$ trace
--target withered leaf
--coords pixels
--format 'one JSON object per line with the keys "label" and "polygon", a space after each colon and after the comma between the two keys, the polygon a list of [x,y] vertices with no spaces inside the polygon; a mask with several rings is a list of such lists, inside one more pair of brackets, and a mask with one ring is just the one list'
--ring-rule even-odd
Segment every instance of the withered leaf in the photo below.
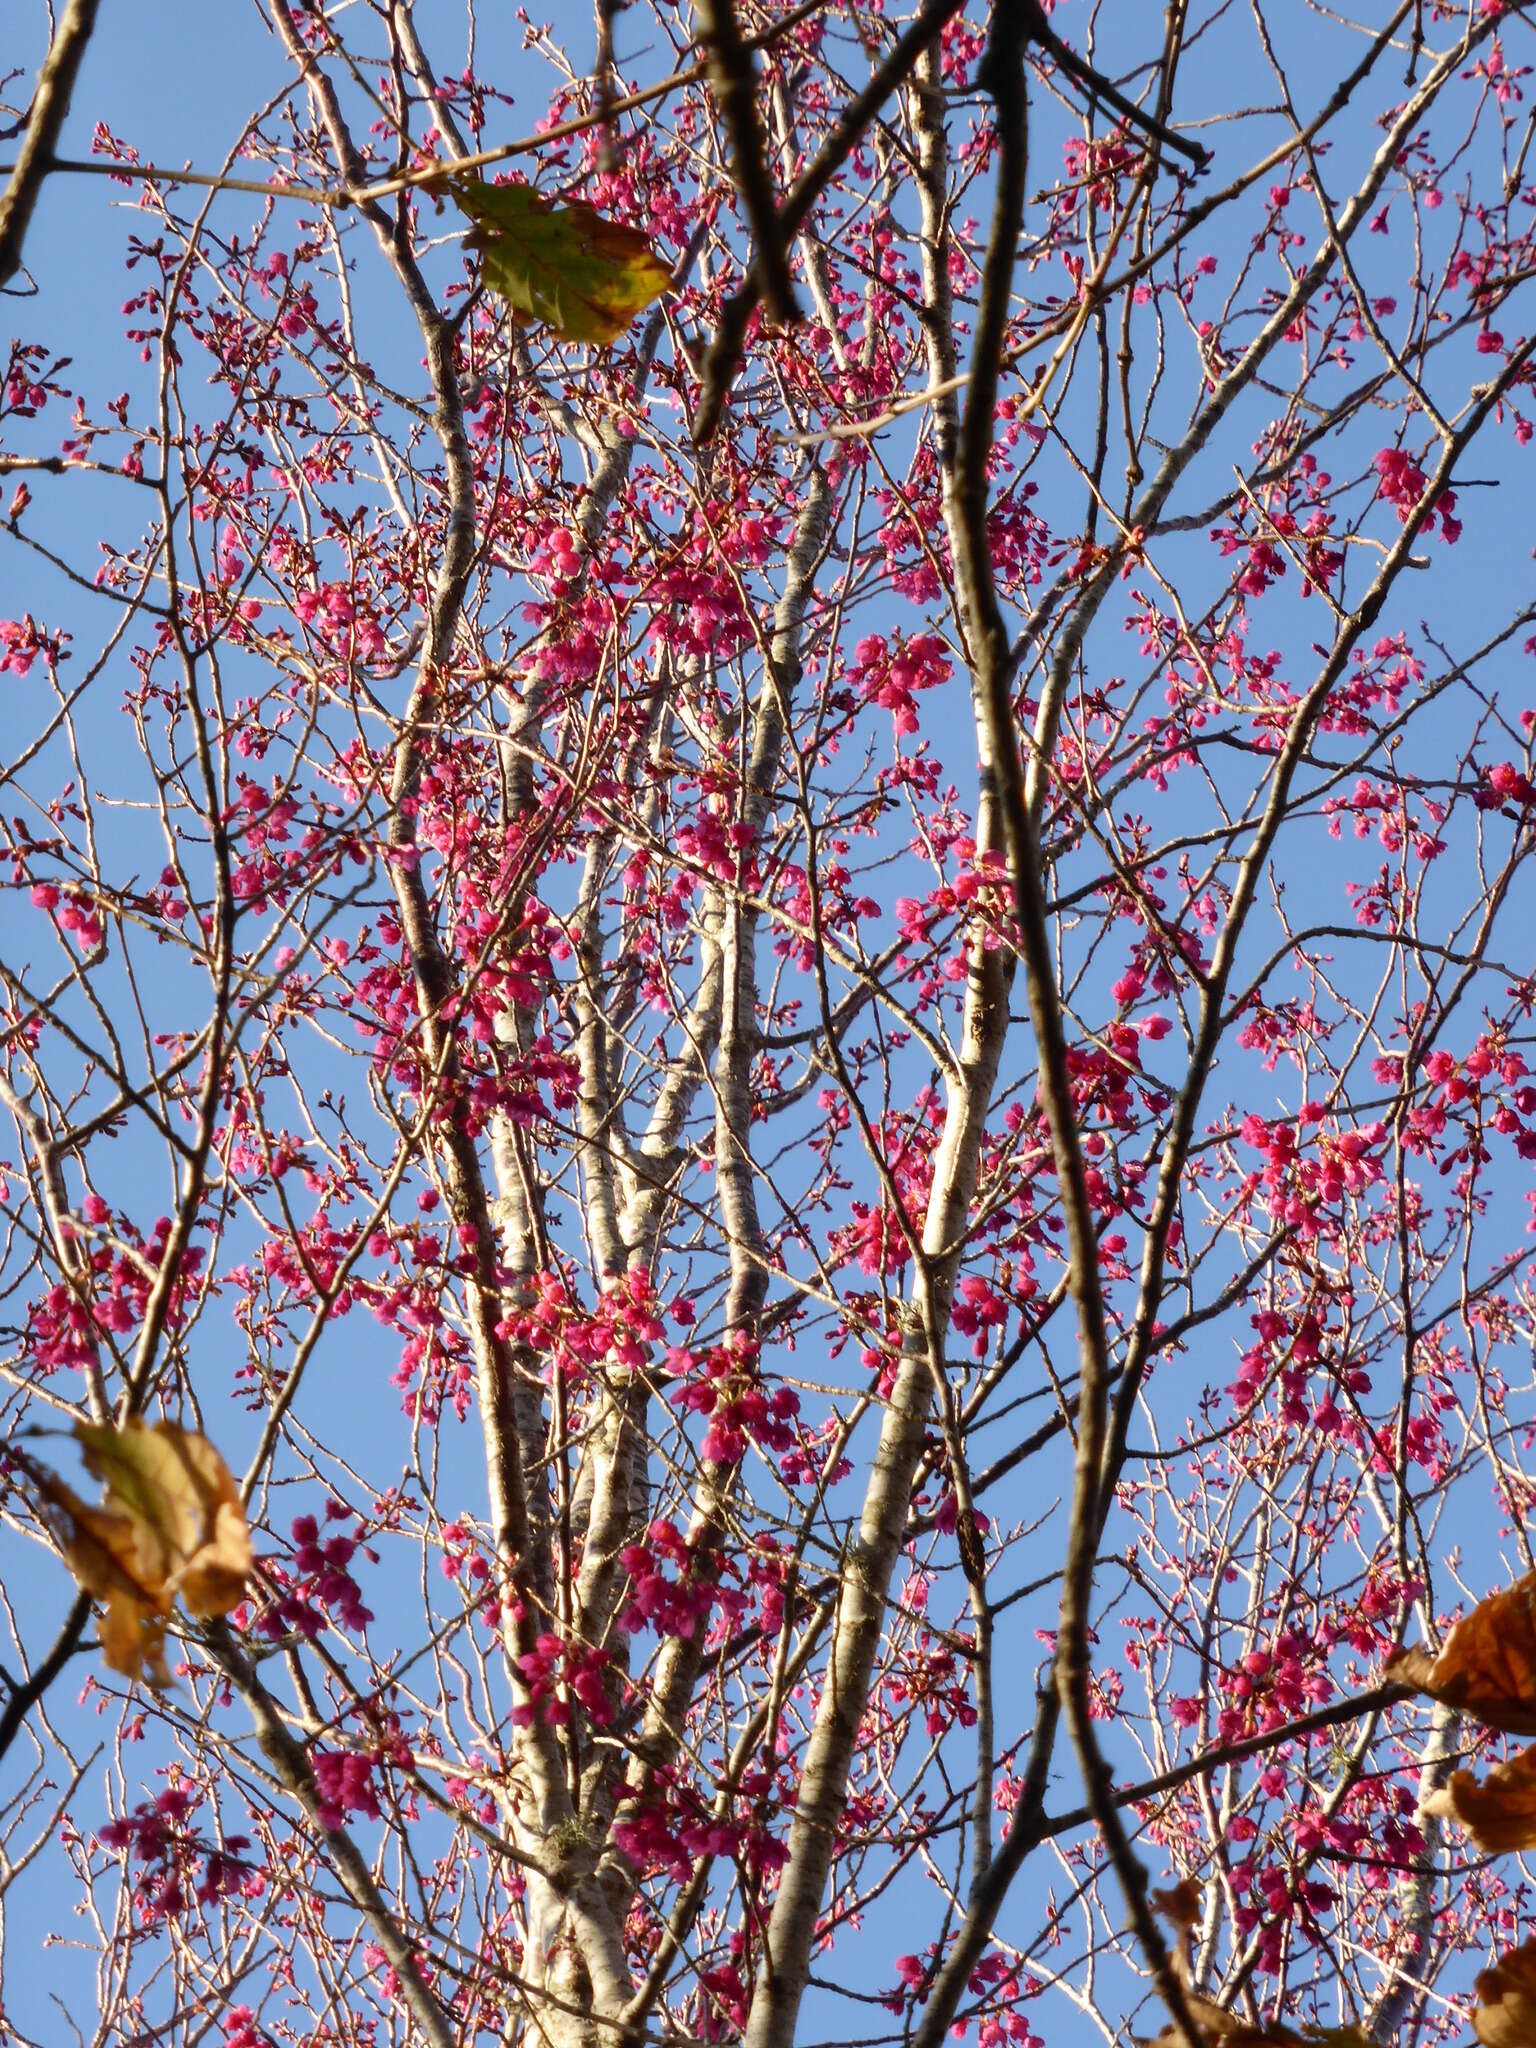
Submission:
{"label": "withered leaf", "polygon": [[1199,1920],[1202,1908],[1202,1887],[1190,1876],[1169,1889],[1155,1888],[1150,1892],[1150,1902],[1154,1910],[1176,1929],[1176,1939],[1171,1945],[1171,1962],[1177,1977],[1187,1986],[1191,1975],[1190,1956],[1193,1931]]}
{"label": "withered leaf", "polygon": [[1455,1627],[1436,1657],[1421,1647],[1401,1649],[1387,1660],[1385,1675],[1398,1683],[1429,1695],[1506,1733],[1536,1735],[1536,1573],[1529,1573],[1510,1587],[1479,1602]]}
{"label": "withered leaf", "polygon": [[583,202],[556,206],[530,185],[496,185],[470,177],[455,177],[448,189],[474,225],[467,244],[481,253],[485,281],[525,321],[540,321],[568,340],[598,344],[616,341],[639,311],[667,289],[672,275],[641,231],[604,218]]}
{"label": "withered leaf", "polygon": [[[1256,2026],[1201,1995],[1185,1992],[1185,2004],[1203,2042],[1221,2044],[1221,2048],[1372,2048],[1372,2044],[1359,2028],[1352,2026],[1329,2028],[1291,2028],[1278,2023]],[[1179,2048],[1177,2036],[1171,2024],[1159,2034],[1149,2048]]]}
{"label": "withered leaf", "polygon": [[[1241,2019],[1211,2000],[1185,1989],[1185,2005],[1203,2040],[1208,2042],[1229,2041],[1245,2026]],[[1150,2042],[1141,2044],[1141,2048],[1180,2048],[1179,2038],[1171,2022]]]}
{"label": "withered leaf", "polygon": [[1527,1749],[1509,1760],[1492,1766],[1481,1783],[1470,1770],[1456,1770],[1445,1785],[1431,1792],[1422,1802],[1422,1811],[1457,1821],[1469,1831],[1478,1847],[1489,1853],[1504,1853],[1536,1847],[1536,1749]]}
{"label": "withered leaf", "polygon": [[191,1614],[202,1617],[227,1613],[243,1596],[252,1561],[247,1525],[235,1483],[218,1451],[203,1437],[164,1420],[150,1425],[135,1417],[123,1425],[76,1425],[87,1466],[107,1489],[99,1507],[85,1504],[66,1483],[29,1460],[28,1472],[44,1499],[63,1554],[81,1587],[102,1605],[101,1646],[109,1668],[160,1687],[170,1682],[163,1651],[166,1625],[178,1593]]}
{"label": "withered leaf", "polygon": [[1184,1931],[1190,1930],[1198,1923],[1202,1907],[1202,1888],[1194,1878],[1186,1878],[1170,1889],[1153,1889],[1150,1895],[1151,1906],[1175,1927]]}
{"label": "withered leaf", "polygon": [[1474,2018],[1474,2030],[1484,2048],[1528,2048],[1536,2038],[1536,1938],[1506,1955],[1477,1976],[1474,1986],[1479,2002]]}
{"label": "withered leaf", "polygon": [[41,1467],[29,1466],[30,1476],[43,1497],[58,1544],[77,1582],[101,1607],[99,1638],[107,1667],[133,1679],[143,1675],[156,1687],[170,1683],[170,1675],[164,1659],[164,1635],[171,1602],[146,1585],[140,1558],[139,1530],[131,1517],[85,1504],[63,1481]]}
{"label": "withered leaf", "polygon": [[241,1600],[252,1561],[246,1521],[235,1482],[218,1450],[203,1436],[165,1420],[149,1425],[134,1417],[124,1427],[76,1425],[87,1466],[108,1487],[108,1505],[139,1520],[156,1555],[157,1572],[170,1594],[179,1596],[190,1614],[201,1617],[225,1614]]}

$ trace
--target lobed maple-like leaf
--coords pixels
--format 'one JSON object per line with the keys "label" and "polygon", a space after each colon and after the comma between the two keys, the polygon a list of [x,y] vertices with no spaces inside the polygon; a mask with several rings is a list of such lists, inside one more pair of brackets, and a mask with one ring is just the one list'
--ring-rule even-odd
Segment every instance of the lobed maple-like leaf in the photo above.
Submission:
{"label": "lobed maple-like leaf", "polygon": [[1479,1602],[1454,1628],[1437,1656],[1420,1647],[1398,1650],[1386,1661],[1385,1676],[1475,1717],[1491,1727],[1507,1733],[1536,1735],[1536,1573],[1528,1573],[1512,1586]]}
{"label": "lobed maple-like leaf", "polygon": [[466,243],[481,254],[484,279],[525,322],[539,321],[570,341],[611,344],[626,330],[634,315],[668,288],[672,275],[641,231],[602,217],[582,201],[558,207],[529,185],[496,184],[461,176],[450,181],[449,190],[474,225]]}
{"label": "lobed maple-like leaf", "polygon": [[1518,1949],[1508,1953],[1476,1977],[1474,1986],[1479,2002],[1474,2018],[1474,2030],[1483,2048],[1528,2048],[1536,2038],[1536,1940],[1529,1940]]}
{"label": "lobed maple-like leaf", "polygon": [[1468,1770],[1456,1770],[1445,1785],[1429,1793],[1422,1802],[1423,1812],[1455,1820],[1467,1829],[1480,1849],[1490,1853],[1506,1853],[1536,1847],[1536,1749],[1528,1749],[1507,1761],[1494,1765],[1481,1782]]}
{"label": "lobed maple-like leaf", "polygon": [[85,1504],[65,1482],[29,1461],[29,1473],[44,1498],[61,1549],[79,1585],[102,1605],[100,1639],[105,1662],[111,1669],[160,1687],[170,1682],[163,1649],[166,1625],[178,1595],[194,1617],[227,1614],[243,1596],[252,1558],[246,1520],[234,1480],[217,1449],[204,1437],[165,1420],[150,1425],[135,1417],[122,1425],[75,1425],[87,1467],[106,1487],[99,1506]]}

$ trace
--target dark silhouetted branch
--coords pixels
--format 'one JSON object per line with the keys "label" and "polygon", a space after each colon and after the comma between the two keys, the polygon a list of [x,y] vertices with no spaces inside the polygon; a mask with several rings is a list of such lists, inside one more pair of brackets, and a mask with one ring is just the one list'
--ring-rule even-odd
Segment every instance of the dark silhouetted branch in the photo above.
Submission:
{"label": "dark silhouetted branch", "polygon": [[38,76],[24,139],[4,193],[0,195],[0,289],[4,288],[21,267],[23,244],[41,185],[48,172],[86,48],[95,24],[98,0],[69,0]]}

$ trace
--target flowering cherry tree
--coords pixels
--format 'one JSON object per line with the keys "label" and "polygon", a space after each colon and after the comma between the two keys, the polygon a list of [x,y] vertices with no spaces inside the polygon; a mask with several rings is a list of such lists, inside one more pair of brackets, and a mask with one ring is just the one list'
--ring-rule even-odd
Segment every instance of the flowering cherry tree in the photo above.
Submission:
{"label": "flowering cherry tree", "polygon": [[[1536,592],[1528,571],[1536,246],[1528,8],[1510,0],[1375,0],[1359,22],[1312,0],[993,0],[641,0],[552,28],[526,13],[271,0],[248,119],[205,164],[159,165],[153,123],[98,118],[89,6],[63,9],[46,72],[22,83],[3,211],[3,1060],[4,1666],[0,1713],[5,2039],[116,2043],[916,2044],[1306,2038],[1435,2040],[1465,2033],[1474,1975],[1528,1930],[1530,1889],[1422,1801],[1489,1736],[1451,1703],[1410,1697],[1385,1664],[1532,1565]],[[177,1612],[158,1689],[108,1666],[32,1470],[60,1435],[141,1416],[207,1434],[235,1474],[255,1561],[228,1617]],[[114,205],[122,236],[121,325],[81,345],[52,310],[40,236]]]}

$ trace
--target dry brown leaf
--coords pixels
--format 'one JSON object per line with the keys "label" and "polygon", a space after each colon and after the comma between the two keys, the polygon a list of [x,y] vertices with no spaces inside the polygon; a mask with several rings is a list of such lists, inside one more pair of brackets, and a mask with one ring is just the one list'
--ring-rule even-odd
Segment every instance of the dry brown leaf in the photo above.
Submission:
{"label": "dry brown leaf", "polygon": [[1170,1889],[1153,1889],[1150,1894],[1150,1901],[1154,1909],[1177,1928],[1183,1931],[1191,1930],[1198,1924],[1203,1904],[1203,1889],[1195,1878],[1186,1878]]}
{"label": "dry brown leaf", "polygon": [[1470,1770],[1456,1770],[1445,1785],[1430,1793],[1422,1802],[1422,1812],[1455,1820],[1468,1830],[1478,1847],[1489,1853],[1504,1853],[1536,1847],[1536,1749],[1528,1749],[1507,1761],[1493,1766],[1481,1783]]}
{"label": "dry brown leaf", "polygon": [[246,1522],[235,1483],[218,1451],[203,1437],[164,1420],[150,1425],[135,1417],[124,1425],[76,1425],[87,1466],[107,1487],[101,1506],[87,1506],[65,1482],[28,1460],[28,1471],[45,1501],[63,1553],[80,1586],[103,1606],[100,1637],[104,1659],[111,1669],[160,1687],[170,1682],[163,1651],[166,1625],[178,1593],[191,1615],[204,1617],[226,1613],[241,1600],[252,1561]]}
{"label": "dry brown leaf", "polygon": [[[1186,1990],[1184,1996],[1185,2007],[1204,2041],[1227,2041],[1244,2029],[1244,2021],[1205,1997]],[[1171,2022],[1151,2042],[1142,2044],[1142,2048],[1180,2048],[1179,2038]]]}
{"label": "dry brown leaf", "polygon": [[1437,1657],[1420,1647],[1400,1650],[1387,1660],[1385,1677],[1459,1709],[1506,1733],[1536,1735],[1536,1573],[1529,1573],[1509,1588],[1480,1601],[1454,1628]]}
{"label": "dry brown leaf", "polygon": [[226,1613],[241,1600],[252,1560],[245,1519],[236,1485],[221,1455],[205,1437],[164,1420],[148,1426],[135,1417],[122,1427],[76,1425],[88,1468],[109,1487],[109,1504],[139,1519],[161,1558],[160,1574],[171,1594],[180,1596],[189,1613],[201,1617]]}
{"label": "dry brown leaf", "polygon": [[1150,1903],[1155,1911],[1170,1922],[1176,1931],[1176,1937],[1170,1948],[1172,1966],[1181,1982],[1188,1986],[1191,1973],[1190,1955],[1194,1930],[1200,1918],[1203,1900],[1202,1888],[1196,1879],[1189,1876],[1170,1889],[1154,1888],[1150,1894]]}
{"label": "dry brown leaf", "polygon": [[1475,2033],[1484,2048],[1531,2048],[1536,2039],[1536,1939],[1505,1955],[1476,1977],[1475,1988],[1480,2003],[1474,2016]]}
{"label": "dry brown leaf", "polygon": [[168,1684],[171,1677],[164,1658],[164,1634],[171,1601],[146,1582],[142,1564],[139,1528],[132,1517],[85,1503],[67,1485],[45,1469],[29,1463],[30,1478],[44,1497],[49,1519],[62,1552],[79,1586],[97,1601],[102,1610],[98,1636],[107,1667],[133,1679],[143,1676],[156,1687]]}
{"label": "dry brown leaf", "polygon": [[[1373,2048],[1358,2026],[1293,2029],[1277,2023],[1255,2026],[1205,1997],[1185,1991],[1185,2003],[1202,2043],[1220,2043],[1222,2048]],[[1182,2048],[1171,2023],[1146,2048]],[[1513,2042],[1504,2042],[1498,2048],[1514,2048]]]}

